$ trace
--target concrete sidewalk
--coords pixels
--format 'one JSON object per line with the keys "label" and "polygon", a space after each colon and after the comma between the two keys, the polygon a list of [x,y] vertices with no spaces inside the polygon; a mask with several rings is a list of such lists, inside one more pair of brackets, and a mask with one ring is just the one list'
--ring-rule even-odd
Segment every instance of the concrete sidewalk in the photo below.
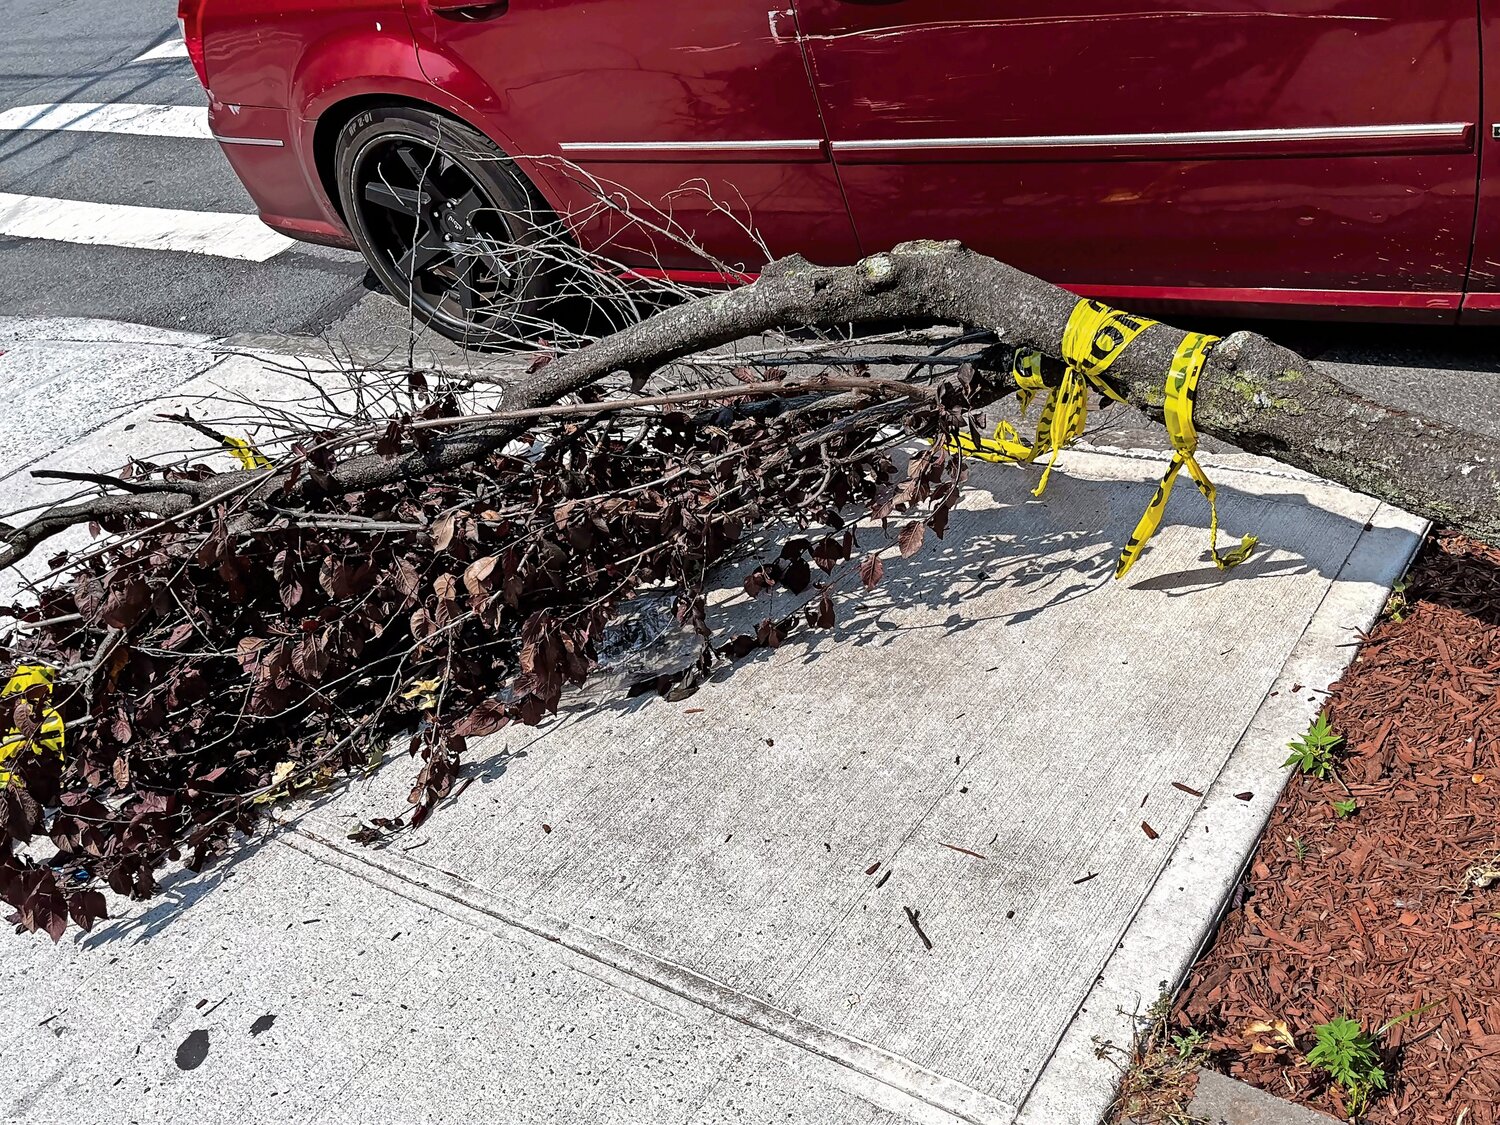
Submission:
{"label": "concrete sidewalk", "polygon": [[[1033,471],[982,466],[946,537],[910,560],[891,559],[877,591],[844,596],[833,633],[801,635],[722,674],[686,701],[624,700],[474,743],[465,771],[474,783],[420,832],[373,851],[345,840],[360,817],[399,812],[413,767],[404,759],[308,808],[213,873],[172,879],[167,893],[80,939],[13,938],[0,961],[0,1034],[7,1045],[0,1114],[21,1121],[324,1121],[687,1122],[1096,1122],[1108,1106],[1119,1071],[1101,1044],[1129,1045],[1133,1019],[1192,962],[1281,788],[1286,741],[1303,730],[1418,542],[1421,522],[1368,499],[1249,457],[1211,458],[1225,530],[1260,535],[1258,557],[1226,579],[1207,561],[1203,503],[1180,488],[1161,536],[1125,585],[1108,577],[1163,468],[1159,454],[1083,449],[1065,456],[1043,502],[1029,500]],[[151,438],[151,425],[123,420],[57,455],[64,462]],[[238,356],[178,389],[188,396],[228,377],[270,393],[276,374]],[[716,609],[721,624],[766,612],[726,598]]]}

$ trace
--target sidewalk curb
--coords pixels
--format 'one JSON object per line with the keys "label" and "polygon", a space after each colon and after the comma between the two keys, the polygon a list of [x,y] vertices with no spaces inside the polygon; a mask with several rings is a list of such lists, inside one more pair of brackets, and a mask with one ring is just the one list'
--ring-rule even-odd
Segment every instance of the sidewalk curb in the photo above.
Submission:
{"label": "sidewalk curb", "polygon": [[1285,1101],[1255,1087],[1210,1070],[1199,1069],[1197,1090],[1189,1109],[1190,1114],[1210,1125],[1328,1125],[1337,1118]]}
{"label": "sidewalk curb", "polygon": [[[1099,1051],[1111,1045],[1129,1049],[1137,1019],[1161,994],[1173,994],[1210,941],[1260,840],[1290,773],[1282,764],[1286,745],[1319,711],[1325,690],[1340,676],[1357,651],[1348,643],[1369,627],[1384,606],[1389,586],[1403,574],[1426,537],[1427,522],[1382,502],[1285,661],[1278,676],[1121,936],[1120,940],[1023,1103],[1016,1125],[1048,1125],[1061,1120],[1098,1121],[1107,1113],[1115,1095],[1118,1075],[1098,1066]],[[1212,918],[1193,943],[1173,942],[1171,936],[1184,922],[1206,913]],[[1293,685],[1310,687],[1304,699],[1293,702]],[[1205,897],[1215,902],[1211,913],[1201,910]]]}

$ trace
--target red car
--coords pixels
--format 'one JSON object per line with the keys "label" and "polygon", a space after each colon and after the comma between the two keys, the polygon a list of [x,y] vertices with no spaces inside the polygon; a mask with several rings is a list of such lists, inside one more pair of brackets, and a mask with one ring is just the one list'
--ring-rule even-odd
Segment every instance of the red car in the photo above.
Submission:
{"label": "red car", "polygon": [[[442,331],[461,338],[484,332],[484,310],[536,300],[554,275],[516,252],[536,216],[558,220],[583,249],[605,249],[625,267],[695,281],[730,281],[782,252],[836,264],[911,238],[954,238],[1083,293],[1138,306],[1447,322],[1500,313],[1500,129],[1500,67],[1500,0],[1008,0],[212,0],[182,0],[187,47],[211,96],[211,126],[270,226],[300,239],[359,247],[386,286]],[[601,201],[596,182],[663,210],[709,252],[714,264]]]}

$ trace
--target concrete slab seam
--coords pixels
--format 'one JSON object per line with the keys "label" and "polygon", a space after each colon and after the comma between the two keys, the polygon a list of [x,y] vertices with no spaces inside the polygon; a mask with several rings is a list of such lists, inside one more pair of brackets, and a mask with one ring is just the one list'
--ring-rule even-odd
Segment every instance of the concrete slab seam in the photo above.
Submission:
{"label": "concrete slab seam", "polygon": [[1007,1125],[1015,1119],[1016,1107],[869,1043],[831,1031],[667,960],[533,910],[506,910],[483,901],[483,891],[462,879],[409,861],[376,862],[303,827],[292,827],[276,841],[345,873],[463,921],[472,921],[452,909],[454,905],[556,945],[846,1068],[971,1125]]}

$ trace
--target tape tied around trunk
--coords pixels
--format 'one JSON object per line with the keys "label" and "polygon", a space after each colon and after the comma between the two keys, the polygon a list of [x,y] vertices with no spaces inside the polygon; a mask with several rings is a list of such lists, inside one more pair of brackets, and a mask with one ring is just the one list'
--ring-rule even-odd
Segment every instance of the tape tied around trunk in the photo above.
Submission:
{"label": "tape tied around trunk", "polygon": [[1185,337],[1174,356],[1165,386],[1164,419],[1174,450],[1173,459],[1118,561],[1115,577],[1121,579],[1142,555],[1146,545],[1158,529],[1178,474],[1185,467],[1210,507],[1210,549],[1215,565],[1221,570],[1228,570],[1248,559],[1259,541],[1252,534],[1243,536],[1240,545],[1226,552],[1219,552],[1216,489],[1196,459],[1198,436],[1193,423],[1193,412],[1199,379],[1208,357],[1220,338],[1200,333],[1190,333]]}
{"label": "tape tied around trunk", "polygon": [[[969,430],[948,440],[949,451],[993,463],[1031,463],[1047,453],[1048,461],[1032,496],[1042,497],[1060,451],[1085,432],[1090,387],[1111,401],[1126,402],[1102,377],[1122,352],[1156,321],[1111,308],[1101,302],[1084,299],[1075,304],[1064,332],[1061,351],[1066,368],[1060,381],[1049,387],[1042,377],[1040,351],[1016,352],[1011,371],[1023,419],[1035,397],[1045,390],[1047,397],[1032,441],[1028,446],[1009,422],[1001,421],[988,438]],[[1131,569],[1160,525],[1177,476],[1185,466],[1210,508],[1210,548],[1216,566],[1225,571],[1247,560],[1258,541],[1253,535],[1244,536],[1239,546],[1227,552],[1219,552],[1216,491],[1196,459],[1198,439],[1192,416],[1199,378],[1218,337],[1193,332],[1184,338],[1174,357],[1166,379],[1164,415],[1175,456],[1120,557],[1114,577],[1120,579]]]}

